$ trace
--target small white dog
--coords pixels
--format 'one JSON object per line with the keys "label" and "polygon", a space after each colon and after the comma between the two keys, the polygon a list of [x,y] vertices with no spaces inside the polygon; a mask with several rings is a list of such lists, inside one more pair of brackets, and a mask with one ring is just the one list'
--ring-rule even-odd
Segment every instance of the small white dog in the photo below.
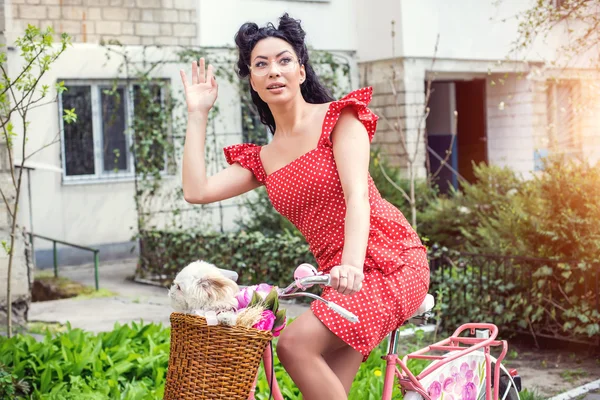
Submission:
{"label": "small white dog", "polygon": [[215,266],[205,261],[194,261],[181,270],[175,278],[168,294],[171,300],[171,305],[176,311],[195,314],[206,317],[208,325],[214,325],[221,323],[227,325],[235,325],[237,317],[235,311],[238,303],[235,296],[239,290],[238,285]]}

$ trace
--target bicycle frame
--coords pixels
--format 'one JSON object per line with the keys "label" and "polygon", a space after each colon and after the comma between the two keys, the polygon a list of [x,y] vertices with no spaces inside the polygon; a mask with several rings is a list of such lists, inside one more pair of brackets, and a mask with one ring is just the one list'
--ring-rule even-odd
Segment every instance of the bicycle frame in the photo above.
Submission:
{"label": "bicycle frame", "polygon": [[[470,323],[460,326],[450,337],[404,356],[401,360],[396,353],[396,345],[398,334],[397,330],[392,331],[389,336],[388,354],[382,357],[386,362],[385,374],[382,400],[391,400],[394,386],[394,378],[398,377],[398,382],[403,392],[415,392],[427,400],[431,400],[427,390],[421,382],[436,371],[476,351],[483,351],[485,360],[486,378],[486,400],[497,399],[499,394],[500,365],[507,352],[507,342],[503,340],[496,340],[498,329],[495,325],[483,323]],[[271,376],[273,361],[269,346],[263,354],[263,364],[267,381],[272,387],[273,400],[284,400],[277,382],[276,377]],[[411,373],[407,366],[408,359],[423,359],[435,361],[416,376]],[[491,365],[493,360],[489,349],[494,346],[502,346],[502,351],[495,363],[494,370],[493,394],[491,390],[492,382]],[[475,330],[489,330],[491,333],[489,338],[462,337],[459,335],[468,330],[474,335]],[[248,400],[255,400],[254,392],[258,379],[258,375]],[[433,351],[447,353],[443,355],[434,355],[426,354]]]}
{"label": "bicycle frame", "polygon": [[[497,399],[499,390],[500,366],[507,352],[508,346],[505,340],[495,340],[499,331],[495,325],[483,323],[468,323],[459,327],[450,337],[404,356],[402,361],[395,352],[390,351],[384,358],[387,364],[384,385],[383,400],[391,400],[394,381],[394,376],[398,377],[399,384],[404,392],[410,391],[420,394],[424,399],[431,400],[427,390],[422,382],[433,373],[452,363],[456,360],[460,360],[477,351],[482,351],[485,359],[485,374],[486,400]],[[428,366],[416,377],[409,371],[407,364],[409,359],[422,359],[436,361]],[[502,351],[495,363],[494,370],[494,393],[491,392],[492,378],[491,370],[492,358],[490,351],[491,346],[502,346]],[[486,330],[490,332],[490,338],[463,337],[459,335],[468,330],[474,335],[476,330]],[[433,351],[446,353],[442,355],[436,355],[426,354]]]}
{"label": "bicycle frame", "polygon": [[[411,392],[420,395],[423,399],[432,400],[425,385],[430,386],[433,372],[440,372],[447,368],[455,368],[455,361],[463,362],[470,357],[479,359],[483,358],[485,363],[485,378],[486,400],[498,399],[501,363],[507,352],[508,346],[505,340],[496,340],[498,329],[495,325],[486,323],[468,323],[459,327],[450,337],[411,353],[401,359],[397,354],[398,329],[393,331],[388,335],[388,353],[381,358],[386,362],[382,400],[391,400],[394,386],[394,378],[397,377],[399,385],[404,394]],[[315,284],[329,284],[329,276],[319,275],[297,279],[295,283],[283,289],[279,289],[280,298],[289,298],[299,296],[307,296],[322,301],[342,315],[351,320],[354,315],[334,304],[331,304],[319,296],[308,293],[294,293],[299,289]],[[263,354],[263,364],[267,381],[272,389],[273,400],[285,400],[279,388],[276,377],[272,375],[273,359],[270,347],[267,347]],[[410,359],[433,360],[418,376],[414,376],[406,365]],[[491,367],[493,362],[490,352],[490,347],[502,346],[501,354],[495,361],[494,372],[493,395],[491,391],[492,383]],[[459,336],[468,330],[473,336],[476,330],[489,331],[489,337],[484,338]],[[254,394],[258,380],[258,374],[248,400],[255,400]],[[427,354],[431,352],[442,352],[442,355]],[[482,382],[479,374],[480,381],[478,390],[480,390]]]}

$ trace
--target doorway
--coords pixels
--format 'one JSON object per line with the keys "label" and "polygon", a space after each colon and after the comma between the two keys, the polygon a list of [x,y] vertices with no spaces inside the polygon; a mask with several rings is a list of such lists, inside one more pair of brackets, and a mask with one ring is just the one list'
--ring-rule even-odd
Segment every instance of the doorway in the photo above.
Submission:
{"label": "doorway", "polygon": [[[431,174],[439,170],[435,181],[443,193],[447,193],[451,188],[459,189],[459,182],[457,173],[469,182],[475,182],[475,177],[472,164],[487,163],[488,159],[487,148],[485,79],[475,79],[467,81],[437,81],[432,83],[429,105],[430,112],[426,122],[428,137],[430,165]],[[443,167],[440,159],[446,159],[448,150],[450,153],[446,162]],[[454,110],[458,111],[458,118],[455,122]]]}

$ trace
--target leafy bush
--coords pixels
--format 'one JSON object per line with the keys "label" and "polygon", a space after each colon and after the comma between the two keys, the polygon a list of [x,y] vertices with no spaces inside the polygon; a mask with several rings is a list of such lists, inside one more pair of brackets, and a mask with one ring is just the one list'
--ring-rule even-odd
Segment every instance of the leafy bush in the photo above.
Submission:
{"label": "leafy bush", "polygon": [[600,269],[600,264],[575,263],[571,264],[545,259],[518,257],[507,257],[439,251],[432,256],[431,292],[442,292],[443,298],[439,299],[442,327],[452,330],[464,323],[476,321],[495,323],[502,332],[525,332],[534,336],[541,335],[572,340],[595,342],[600,334],[600,312],[595,308],[599,294],[595,285]]}
{"label": "leafy bush", "polygon": [[5,364],[14,376],[30,384],[34,399],[158,399],[163,397],[164,383],[169,351],[169,330],[155,324],[141,325],[133,323],[132,325],[118,326],[111,332],[96,334],[88,333],[78,329],[70,329],[55,336],[48,334],[39,343],[33,336],[17,335],[9,339],[4,338],[0,339],[0,363]]}
{"label": "leafy bush", "polygon": [[481,165],[475,167],[476,183],[463,185],[462,192],[456,192],[447,197],[442,197],[432,202],[430,207],[421,215],[420,232],[428,237],[430,241],[455,250],[466,250],[480,253],[513,255],[593,262],[600,261],[600,184],[600,168],[559,158],[547,160],[545,172],[526,181],[510,169]]}
{"label": "leafy bush", "polygon": [[[401,169],[393,166],[382,156],[378,150],[371,151],[369,172],[382,197],[389,202],[400,209],[404,216],[410,221],[411,213],[410,204],[401,191],[396,188],[395,185],[403,189],[407,194],[410,193],[410,180],[400,177],[402,176]],[[415,183],[417,218],[419,229],[419,233],[421,233],[420,223],[423,214],[429,207],[432,202],[437,198],[438,194],[437,186],[429,184],[425,179],[419,179]],[[390,183],[386,175],[393,180],[394,184]],[[381,169],[385,170],[385,176],[381,170]]]}
{"label": "leafy bush", "polygon": [[271,203],[266,190],[263,186],[254,191],[255,196],[247,196],[244,200],[241,205],[246,211],[247,215],[239,218],[235,221],[240,230],[248,232],[260,232],[267,236],[274,236],[282,234],[297,236],[303,239],[302,234],[290,221],[275,210]]}
{"label": "leafy bush", "polygon": [[[54,335],[47,334],[40,343],[33,336],[17,335],[9,339],[0,336],[0,360],[11,373],[0,370],[0,394],[18,395],[17,387],[24,388],[30,385],[33,399],[65,399],[70,400],[93,399],[151,400],[163,398],[166,373],[170,348],[170,329],[154,324],[133,324],[124,326],[116,325],[112,332],[95,334],[68,327],[67,331]],[[362,364],[354,384],[350,399],[361,400],[375,397],[381,393],[384,362],[380,357],[386,352],[383,344],[373,351],[367,362]],[[300,399],[298,390],[275,357],[274,369],[285,399]],[[260,400],[269,398],[269,388],[261,366],[256,396]],[[422,360],[411,360],[409,366],[415,374],[421,372],[429,362]],[[396,388],[394,399],[402,398]],[[420,345],[418,341],[411,346],[416,349]]]}
{"label": "leafy bush", "polygon": [[24,380],[19,378],[15,375],[8,371],[7,366],[0,364],[0,398],[7,399],[7,398],[16,400],[23,399],[30,393],[30,388],[28,383]]}
{"label": "leafy bush", "polygon": [[293,278],[293,272],[299,264],[306,262],[316,265],[314,258],[303,238],[292,235],[280,234],[269,237],[260,232],[242,232],[201,236],[201,234],[181,232],[165,232],[154,231],[141,233],[141,264],[138,269],[138,274],[168,283],[180,269],[192,261],[202,259],[224,268],[235,270],[239,275],[239,284],[246,285],[266,282],[278,286],[287,286]]}
{"label": "leafy bush", "polygon": [[[510,205],[512,195],[522,183],[515,172],[509,169],[481,164],[474,166],[474,173],[478,181],[474,184],[464,183],[460,191],[451,191],[448,195],[440,196],[432,201],[422,214],[419,224],[421,232],[428,237],[431,243],[435,243],[456,250],[463,250],[477,243],[473,238],[473,232],[477,231],[479,225],[499,209],[504,209]],[[492,253],[499,253],[497,249]]]}
{"label": "leafy bush", "polygon": [[600,166],[593,167],[587,163],[579,163],[556,158],[549,160],[546,164],[544,173],[531,180],[522,182],[506,205],[496,209],[481,221],[469,240],[472,246],[484,251],[496,248],[500,245],[503,252],[513,254],[557,259],[596,262],[600,261],[600,175]]}

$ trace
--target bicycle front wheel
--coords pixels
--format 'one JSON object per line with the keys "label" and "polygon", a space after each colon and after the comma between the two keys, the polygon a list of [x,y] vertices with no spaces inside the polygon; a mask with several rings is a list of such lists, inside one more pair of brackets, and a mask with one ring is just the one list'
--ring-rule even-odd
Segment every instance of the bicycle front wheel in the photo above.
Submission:
{"label": "bicycle front wheel", "polygon": [[[504,366],[500,364],[500,374],[499,385],[498,398],[493,400],[520,400],[519,392],[515,383],[511,376]],[[492,400],[493,398],[494,386],[495,379],[494,381],[495,361],[491,367],[492,375],[491,379],[492,385]],[[484,386],[484,390],[481,392],[478,400],[486,400],[486,389]]]}

